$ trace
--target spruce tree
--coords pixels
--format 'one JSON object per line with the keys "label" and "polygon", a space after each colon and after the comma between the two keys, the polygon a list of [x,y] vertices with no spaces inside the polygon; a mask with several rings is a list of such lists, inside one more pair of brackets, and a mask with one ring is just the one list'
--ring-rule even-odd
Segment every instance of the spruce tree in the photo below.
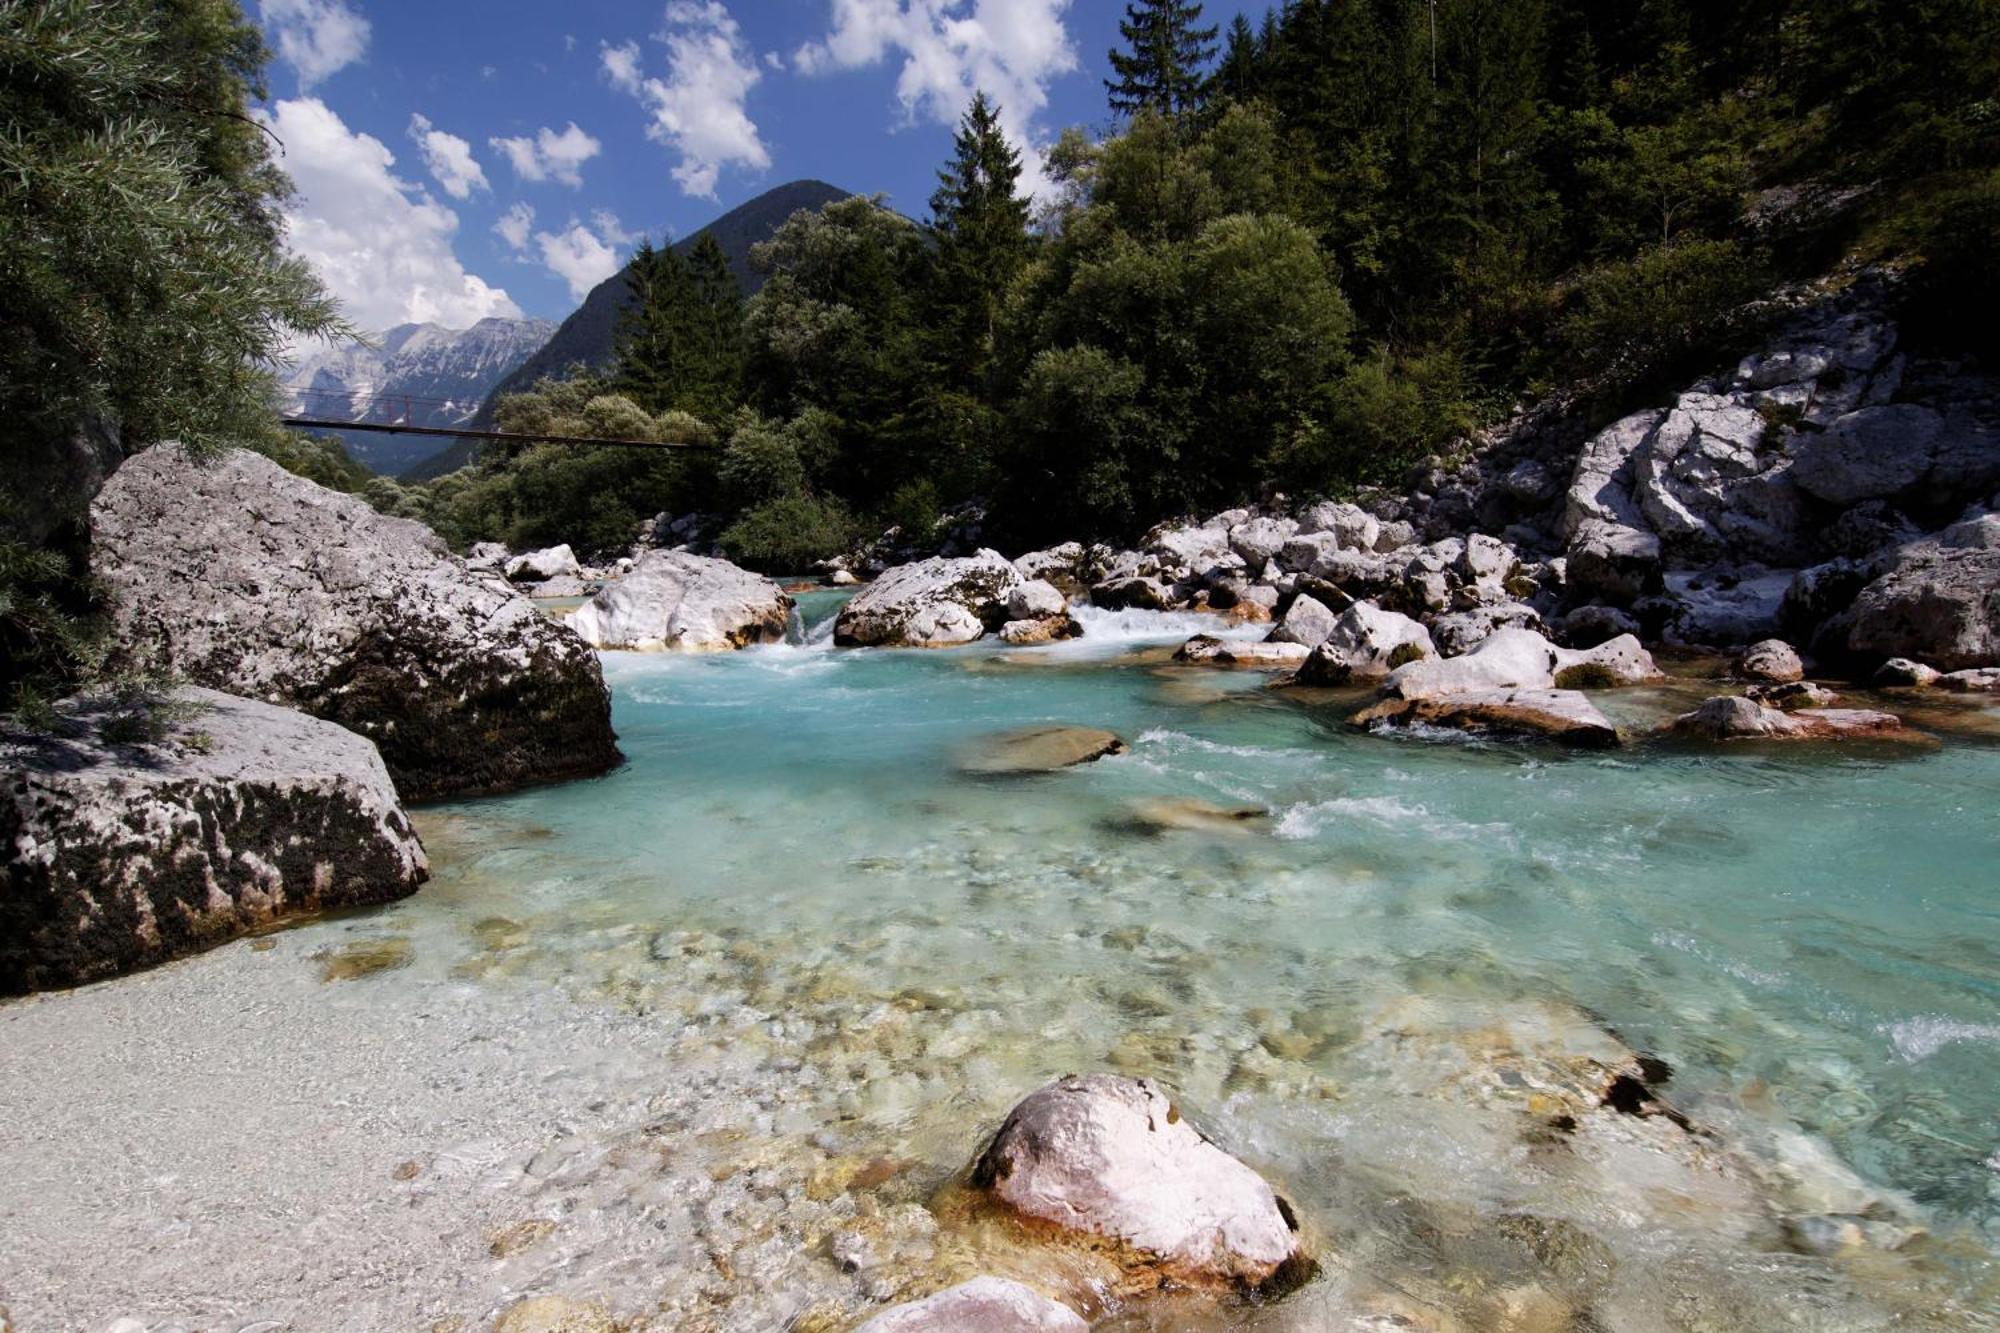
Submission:
{"label": "spruce tree", "polygon": [[1171,116],[1195,110],[1201,104],[1204,81],[1201,71],[1216,54],[1217,26],[1197,27],[1204,6],[1197,0],[1136,0],[1128,5],[1118,28],[1130,50],[1109,52],[1109,59],[1118,79],[1106,82],[1111,107],[1117,114],[1129,116],[1147,108]]}
{"label": "spruce tree", "polygon": [[938,174],[940,184],[930,200],[937,246],[931,320],[939,344],[936,357],[957,389],[972,390],[991,362],[994,331],[1002,297],[1027,257],[1029,201],[1017,192],[1022,160],[1001,129],[998,108],[980,91],[962,117],[955,138],[952,160]]}
{"label": "spruce tree", "polygon": [[1239,102],[1249,100],[1257,96],[1261,81],[1261,52],[1257,35],[1246,15],[1239,14],[1232,21],[1228,30],[1224,54],[1213,81],[1215,90],[1223,96]]}
{"label": "spruce tree", "polygon": [[640,244],[626,271],[631,302],[620,312],[614,339],[615,389],[654,413],[676,405],[692,365],[694,283],[687,265],[673,248],[655,246],[647,239]]}

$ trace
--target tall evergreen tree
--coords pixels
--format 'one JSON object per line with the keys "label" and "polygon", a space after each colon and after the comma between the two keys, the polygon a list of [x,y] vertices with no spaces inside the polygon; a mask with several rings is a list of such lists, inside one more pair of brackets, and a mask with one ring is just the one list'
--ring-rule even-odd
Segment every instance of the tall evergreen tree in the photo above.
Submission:
{"label": "tall evergreen tree", "polygon": [[674,405],[676,396],[686,379],[691,361],[691,311],[694,301],[693,277],[678,253],[670,247],[657,247],[644,239],[628,265],[627,280],[632,299],[619,316],[614,340],[615,388],[650,411],[660,411]]}
{"label": "tall evergreen tree", "polygon": [[1262,58],[1258,37],[1246,15],[1238,14],[1228,28],[1224,54],[1213,80],[1214,90],[1223,96],[1238,101],[1247,101],[1257,96],[1261,84]]}
{"label": "tall evergreen tree", "polygon": [[932,294],[932,323],[939,342],[938,358],[954,388],[976,391],[992,359],[994,333],[1002,297],[1027,258],[1029,201],[1017,192],[1022,160],[1000,127],[999,108],[980,91],[962,117],[955,138],[952,160],[938,174],[939,184],[930,201],[937,247]]}
{"label": "tall evergreen tree", "polygon": [[1198,27],[1203,8],[1199,0],[1136,0],[1126,5],[1126,16],[1118,25],[1129,50],[1108,53],[1117,80],[1105,82],[1112,110],[1124,116],[1149,108],[1170,117],[1199,108],[1205,81],[1202,71],[1216,54],[1217,26]]}

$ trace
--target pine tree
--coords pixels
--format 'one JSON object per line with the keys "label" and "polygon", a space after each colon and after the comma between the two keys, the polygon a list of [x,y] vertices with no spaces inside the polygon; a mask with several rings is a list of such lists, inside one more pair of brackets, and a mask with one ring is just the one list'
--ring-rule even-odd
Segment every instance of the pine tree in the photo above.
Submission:
{"label": "pine tree", "polygon": [[1136,0],[1126,6],[1126,15],[1118,27],[1130,51],[1108,53],[1117,81],[1106,81],[1111,108],[1120,115],[1130,115],[1147,108],[1169,116],[1196,110],[1201,103],[1204,81],[1201,71],[1215,55],[1218,27],[1197,27],[1203,7],[1199,0]]}
{"label": "pine tree", "polygon": [[1214,90],[1223,96],[1239,102],[1250,100],[1258,95],[1262,80],[1262,53],[1258,37],[1247,16],[1239,13],[1232,21],[1228,30],[1224,54],[1213,81]]}
{"label": "pine tree", "polygon": [[994,335],[1001,299],[1027,257],[1029,201],[1017,192],[1022,160],[1001,129],[998,108],[980,91],[962,117],[955,137],[953,158],[938,174],[940,184],[930,200],[937,247],[931,321],[939,341],[938,358],[958,389],[974,390],[991,361]]}
{"label": "pine tree", "polygon": [[620,313],[614,340],[615,389],[654,413],[675,405],[690,370],[693,331],[689,317],[694,303],[694,278],[679,254],[672,248],[656,247],[647,239],[640,244],[626,271],[631,301]]}
{"label": "pine tree", "polygon": [[726,253],[712,232],[703,232],[686,256],[693,300],[694,353],[689,382],[675,405],[704,416],[719,417],[741,403],[745,355],[743,331],[744,302],[739,281],[729,266]]}

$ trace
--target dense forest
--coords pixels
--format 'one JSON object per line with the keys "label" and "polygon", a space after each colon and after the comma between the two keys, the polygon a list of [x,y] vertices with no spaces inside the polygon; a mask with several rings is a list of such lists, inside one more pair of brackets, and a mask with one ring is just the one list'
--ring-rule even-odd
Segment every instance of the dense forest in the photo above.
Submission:
{"label": "dense forest", "polygon": [[860,197],[792,217],[754,257],[768,280],[747,303],[711,250],[645,249],[611,371],[548,382],[502,404],[502,426],[706,445],[693,451],[506,447],[424,486],[367,477],[333,445],[281,436],[268,368],[292,338],[348,333],[310,272],[283,253],[275,209],[288,187],[246,106],[262,95],[263,41],[232,0],[0,0],[0,418],[16,468],[0,501],[0,636],[10,681],[86,670],[91,651],[78,522],[28,464],[94,421],[128,446],[159,438],[261,447],[306,474],[432,524],[449,538],[623,549],[650,514],[708,512],[728,553],[757,567],[798,569],[892,523],[916,540],[968,501],[984,507],[988,540],[1023,547],[1053,538],[1128,535],[1165,516],[1253,497],[1268,485],[1315,495],[1401,478],[1413,464],[1537,399],[1605,413],[1650,383],[1726,356],[1779,286],[1878,261],[1904,268],[1914,333],[1991,351],[2000,266],[2000,0],[1291,0],[1256,23],[1207,24],[1194,0],[1134,0],[1106,91],[1110,133],[1066,132],[1044,155],[1055,190],[1031,204],[993,104],[971,103],[922,222]]}
{"label": "dense forest", "polygon": [[[1191,0],[1129,4],[1107,94],[1116,133],[1066,132],[1046,157],[1059,192],[1033,209],[1020,190],[1020,157],[983,96],[968,109],[922,224],[861,198],[795,217],[755,256],[769,284],[744,306],[705,260],[650,250],[613,373],[549,384],[502,407],[519,429],[605,429],[722,446],[707,456],[513,448],[422,491],[375,482],[377,503],[427,518],[452,537],[622,547],[642,515],[703,509],[729,516],[724,548],[748,564],[795,569],[891,522],[917,533],[965,500],[984,504],[990,533],[1009,543],[1131,533],[1166,515],[1253,497],[1267,484],[1315,494],[1383,481],[1526,402],[1559,395],[1587,410],[1727,352],[1773,289],[1851,261],[1922,262],[1934,325],[1993,292],[2000,203],[2000,7],[1989,0],[1298,0],[1220,31]],[[1972,319],[1939,335],[1976,338]]]}

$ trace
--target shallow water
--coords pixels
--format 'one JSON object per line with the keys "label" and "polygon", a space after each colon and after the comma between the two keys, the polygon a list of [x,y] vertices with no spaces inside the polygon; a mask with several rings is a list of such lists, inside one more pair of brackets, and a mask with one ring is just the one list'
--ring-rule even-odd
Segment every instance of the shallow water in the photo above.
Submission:
{"label": "shallow water", "polygon": [[[431,809],[421,817],[437,878],[407,904],[286,936],[295,970],[319,947],[395,934],[413,941],[411,965],[342,983],[343,1004],[368,1013],[439,1001],[508,1013],[530,1049],[559,1044],[581,1009],[690,1050],[704,1043],[745,1061],[741,1078],[796,1086],[739,1120],[757,1133],[802,1136],[828,1158],[899,1162],[905,1200],[923,1197],[971,1154],[992,1119],[1040,1080],[1075,1069],[1112,1068],[1166,1079],[1221,1140],[1282,1182],[1307,1213],[1328,1261],[1323,1279],[1277,1307],[1224,1313],[1105,1310],[1106,1327],[1350,1328],[1367,1313],[1433,1328],[1700,1329],[1994,1327],[2000,1189],[2000,748],[1961,740],[1915,754],[1629,751],[1611,756],[1350,735],[1338,707],[1262,689],[1262,677],[1172,668],[1166,649],[1198,625],[1194,617],[1092,616],[1085,640],[1028,651],[834,652],[823,641],[831,598],[807,595],[802,643],[714,657],[607,656],[626,767],[598,781]],[[1525,1087],[1607,1032],[1672,1068],[1663,1094],[1708,1136],[1698,1150],[1662,1119],[1547,1146]],[[1061,773],[1009,780],[963,775],[956,761],[981,735],[1041,722],[1111,728],[1129,752]],[[1921,1234],[1898,1253],[1800,1254],[1787,1218],[1863,1214]],[[1150,798],[1193,798],[1268,812],[1234,829],[1152,832],[1132,812]],[[631,1307],[648,1283],[576,1243],[541,1276]],[[629,1063],[605,1061],[595,1078],[633,1080]],[[608,1111],[585,1134],[627,1133]],[[1566,1313],[1533,1322],[1544,1295]],[[605,1087],[636,1105],[649,1088]]]}

